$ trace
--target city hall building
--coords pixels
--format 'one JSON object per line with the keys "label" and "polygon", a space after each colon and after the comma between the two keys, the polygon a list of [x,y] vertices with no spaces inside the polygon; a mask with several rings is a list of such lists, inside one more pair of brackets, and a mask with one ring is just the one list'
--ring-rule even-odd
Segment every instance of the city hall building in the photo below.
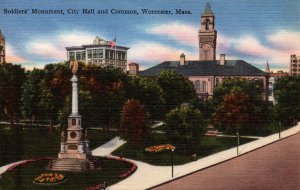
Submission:
{"label": "city hall building", "polygon": [[264,99],[268,101],[268,74],[248,63],[242,60],[227,60],[225,54],[221,54],[219,60],[216,59],[216,52],[217,32],[215,29],[215,17],[212,11],[209,3],[207,3],[205,10],[201,17],[201,27],[198,34],[199,44],[199,60],[186,60],[185,56],[183,53],[177,61],[166,61],[143,71],[139,72],[139,75],[143,77],[156,77],[163,71],[168,70],[172,70],[182,74],[192,81],[199,98],[208,98],[212,96],[215,87],[225,79],[239,78],[254,81],[260,81],[263,83],[265,91],[263,95]]}
{"label": "city hall building", "polygon": [[127,64],[127,50],[130,48],[122,46],[118,46],[115,41],[107,41],[102,39],[97,36],[93,42],[93,44],[84,45],[78,46],[66,47],[67,53],[67,60],[76,60],[80,62],[84,63],[88,65],[92,65],[93,64],[103,66],[112,66],[116,68],[120,68],[125,72],[126,72]]}
{"label": "city hall building", "polygon": [[5,61],[5,38],[0,29],[0,63],[4,63]]}

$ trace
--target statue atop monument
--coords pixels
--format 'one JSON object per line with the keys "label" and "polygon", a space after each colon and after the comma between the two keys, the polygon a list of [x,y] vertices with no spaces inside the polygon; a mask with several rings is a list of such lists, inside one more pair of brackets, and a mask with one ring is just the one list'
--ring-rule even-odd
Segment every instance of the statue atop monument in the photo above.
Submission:
{"label": "statue atop monument", "polygon": [[75,60],[71,60],[69,64],[69,68],[70,68],[73,74],[73,75],[77,75],[76,74],[78,70],[78,62]]}

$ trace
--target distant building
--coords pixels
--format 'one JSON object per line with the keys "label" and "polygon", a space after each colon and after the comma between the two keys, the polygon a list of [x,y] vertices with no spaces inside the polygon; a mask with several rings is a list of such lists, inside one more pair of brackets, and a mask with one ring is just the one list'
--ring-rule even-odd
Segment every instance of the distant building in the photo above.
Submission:
{"label": "distant building", "polygon": [[222,54],[220,60],[210,61],[187,61],[181,57],[179,61],[166,61],[155,66],[140,72],[139,75],[143,77],[156,77],[163,71],[168,70],[172,70],[184,75],[191,81],[193,82],[198,97],[203,98],[208,98],[213,96],[213,92],[215,87],[220,84],[223,80],[228,79],[238,78],[242,79],[246,79],[250,81],[262,81],[265,89],[264,98],[266,100],[268,99],[267,95],[268,83],[268,74],[255,67],[248,63],[242,60],[226,60],[224,54]]}
{"label": "distant building", "polygon": [[293,76],[298,76],[300,73],[300,56],[296,56],[294,53],[292,56],[291,54],[290,61],[290,75]]}
{"label": "distant building", "polygon": [[139,72],[139,65],[136,63],[130,63],[128,64],[129,68],[129,75],[137,75]]}
{"label": "distant building", "polygon": [[193,83],[198,96],[205,99],[213,96],[213,92],[215,87],[220,84],[223,80],[237,78],[246,79],[252,81],[262,81],[264,88],[264,99],[268,100],[268,74],[248,63],[242,60],[226,60],[225,54],[221,54],[219,60],[216,60],[216,44],[217,32],[214,28],[215,18],[210,6],[208,2],[207,4],[201,18],[201,28],[199,32],[199,60],[186,60],[185,55],[181,53],[179,60],[175,61],[166,61],[139,73],[140,76],[149,77],[156,77],[163,71],[168,70],[172,70],[184,75]]}
{"label": "distant building", "polygon": [[279,71],[275,72],[277,73],[273,73],[270,69],[268,61],[267,60],[265,72],[269,75],[268,93],[268,101],[272,103],[273,104],[277,103],[276,102],[274,94],[274,88],[277,80],[280,78],[288,76],[288,73],[287,72]]}
{"label": "distant building", "polygon": [[120,68],[125,72],[126,72],[127,66],[127,53],[128,47],[120,46],[116,45],[116,41],[106,41],[102,39],[97,36],[93,42],[93,44],[84,45],[78,46],[66,47],[67,53],[67,60],[77,60],[78,62],[82,62],[88,65],[92,65],[93,64],[103,66],[112,66],[116,68]]}
{"label": "distant building", "polygon": [[200,61],[208,61],[206,60],[215,61],[216,59],[216,48],[217,32],[215,29],[215,19],[214,14],[212,11],[209,3],[207,3],[204,11],[202,15],[201,16],[201,28],[198,35],[199,39],[199,57]]}
{"label": "distant building", "polygon": [[5,61],[5,38],[0,29],[0,63],[4,63]]}

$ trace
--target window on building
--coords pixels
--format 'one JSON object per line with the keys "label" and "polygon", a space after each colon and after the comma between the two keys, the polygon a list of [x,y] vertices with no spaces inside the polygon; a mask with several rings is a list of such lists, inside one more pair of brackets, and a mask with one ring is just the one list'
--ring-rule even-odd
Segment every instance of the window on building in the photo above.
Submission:
{"label": "window on building", "polygon": [[81,60],[81,52],[76,52],[76,60]]}
{"label": "window on building", "polygon": [[74,60],[75,58],[75,52],[69,52],[69,60]]}
{"label": "window on building", "polygon": [[207,85],[206,81],[203,81],[202,83],[202,87],[201,92],[206,93],[207,91]]}
{"label": "window on building", "polygon": [[90,50],[87,50],[89,60],[91,57],[92,59],[92,50],[88,49]]}
{"label": "window on building", "polygon": [[209,26],[210,22],[209,20],[206,20],[205,25],[206,30],[209,30]]}
{"label": "window on building", "polygon": [[82,60],[85,60],[86,56],[86,52],[84,51],[83,50],[81,56]]}
{"label": "window on building", "polygon": [[195,84],[196,93],[200,93],[201,91],[200,92],[201,85],[199,80],[197,80],[196,79]]}
{"label": "window on building", "polygon": [[216,86],[219,85],[220,81],[220,79],[218,78],[216,78],[216,84],[215,82]]}
{"label": "window on building", "polygon": [[268,96],[272,96],[273,92],[273,90],[272,89],[268,89]]}
{"label": "window on building", "polygon": [[99,58],[103,58],[103,49],[99,49],[99,53],[98,51],[99,55]]}
{"label": "window on building", "polygon": [[109,55],[110,59],[114,59],[114,52],[112,51],[110,51],[110,57]]}

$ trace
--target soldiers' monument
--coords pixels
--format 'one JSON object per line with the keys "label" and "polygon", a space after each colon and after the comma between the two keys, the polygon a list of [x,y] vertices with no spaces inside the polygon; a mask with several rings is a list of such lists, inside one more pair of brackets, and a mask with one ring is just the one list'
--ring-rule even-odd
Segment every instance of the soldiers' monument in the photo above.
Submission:
{"label": "soldiers' monument", "polygon": [[71,171],[83,171],[88,170],[95,169],[95,165],[93,160],[94,160],[89,149],[87,137],[87,131],[83,132],[81,125],[81,116],[78,111],[78,88],[77,84],[78,80],[76,74],[78,69],[78,65],[77,61],[70,61],[70,69],[72,70],[73,76],[71,79],[72,85],[72,111],[68,118],[68,125],[66,137],[65,141],[65,135],[63,131],[61,137],[61,142],[60,151],[58,155],[58,159],[54,160],[49,163],[50,170]]}

